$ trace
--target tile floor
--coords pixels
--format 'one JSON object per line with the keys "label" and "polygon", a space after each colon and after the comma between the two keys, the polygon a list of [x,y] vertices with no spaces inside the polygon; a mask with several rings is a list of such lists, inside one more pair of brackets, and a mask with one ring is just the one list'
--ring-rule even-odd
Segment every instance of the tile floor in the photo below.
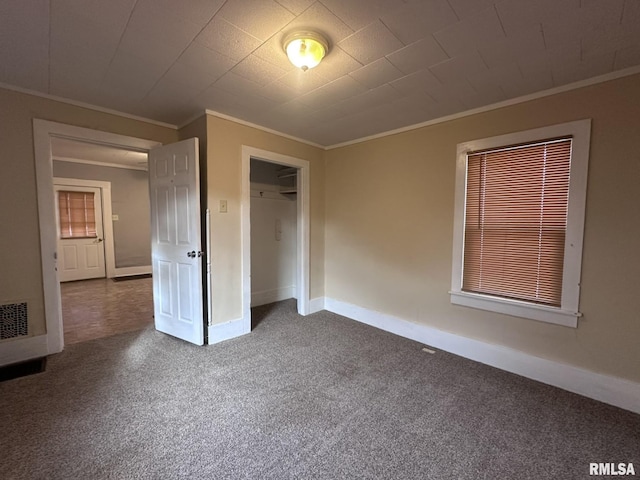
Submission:
{"label": "tile floor", "polygon": [[140,330],[153,323],[153,311],[152,278],[137,278],[115,282],[111,279],[98,279],[61,283],[61,289],[62,307],[65,344],[71,344],[131,331]]}

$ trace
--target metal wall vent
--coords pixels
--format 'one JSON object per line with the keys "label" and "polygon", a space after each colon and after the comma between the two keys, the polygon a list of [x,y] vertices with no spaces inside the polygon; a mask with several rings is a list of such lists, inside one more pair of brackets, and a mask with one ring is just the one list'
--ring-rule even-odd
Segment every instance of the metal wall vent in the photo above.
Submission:
{"label": "metal wall vent", "polygon": [[0,305],[0,340],[1,340],[23,336],[28,336],[28,326],[27,303],[19,303]]}

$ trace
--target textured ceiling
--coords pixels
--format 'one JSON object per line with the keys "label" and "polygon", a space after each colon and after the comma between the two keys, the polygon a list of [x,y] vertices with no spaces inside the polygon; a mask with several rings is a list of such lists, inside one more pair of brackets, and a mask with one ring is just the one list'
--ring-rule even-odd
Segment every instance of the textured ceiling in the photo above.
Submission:
{"label": "textured ceiling", "polygon": [[[345,142],[640,65],[640,0],[172,0],[0,0],[0,82],[181,126],[206,108],[326,146]],[[304,72],[295,69],[286,58],[281,45],[283,35],[297,28],[312,28],[327,35],[332,49],[318,68]]]}

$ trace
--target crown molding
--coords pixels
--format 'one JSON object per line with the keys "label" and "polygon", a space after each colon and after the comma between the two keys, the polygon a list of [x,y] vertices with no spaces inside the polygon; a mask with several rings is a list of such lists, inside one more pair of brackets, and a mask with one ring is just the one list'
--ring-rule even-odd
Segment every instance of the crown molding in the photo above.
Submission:
{"label": "crown molding", "polygon": [[272,134],[324,150],[330,150],[349,146],[438,124],[534,100],[594,85],[640,73],[640,65],[606,74],[519,97],[437,118],[427,121],[336,144],[326,146],[260,125],[209,109],[202,111],[179,125],[175,125],[98,106],[57,96],[31,90],[0,82],[0,88],[43,98],[126,118],[176,130],[183,128],[204,115],[209,115],[263,131]]}
{"label": "crown molding", "polygon": [[502,108],[562,93],[640,73],[640,65],[598,76],[538,92],[465,111],[400,128],[324,147],[325,150],[331,150],[406,132],[482,113]]}
{"label": "crown molding", "polygon": [[[276,135],[321,149],[325,151],[327,147],[316,143],[275,130],[267,127],[256,124],[212,110],[206,109],[205,114],[213,116],[236,123],[263,131],[272,134]],[[192,121],[198,118],[196,116]]]}
{"label": "crown molding", "polygon": [[71,105],[92,110],[125,118],[143,122],[175,130],[179,128],[175,125],[163,122],[107,108],[98,106],[84,102],[72,100],[67,98],[49,94],[16,86],[0,82],[0,88],[7,90],[14,91],[18,93],[26,94]]}
{"label": "crown molding", "polygon": [[186,120],[179,124],[177,128],[180,130],[184,128],[194,122],[198,119],[204,116],[206,116],[207,112],[207,110],[202,110],[190,117]]}

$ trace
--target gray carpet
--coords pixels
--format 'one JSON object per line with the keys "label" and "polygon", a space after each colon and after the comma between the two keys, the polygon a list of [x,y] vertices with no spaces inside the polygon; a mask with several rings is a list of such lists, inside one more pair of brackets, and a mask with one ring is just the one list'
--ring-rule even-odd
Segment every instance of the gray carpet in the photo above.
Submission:
{"label": "gray carpet", "polygon": [[47,372],[0,383],[0,477],[4,479],[304,479],[374,478],[379,479],[560,479],[589,478],[589,462],[634,462],[637,475],[640,468],[640,416],[443,352],[432,355],[421,351],[422,345],[326,312],[299,318],[292,300],[254,309],[255,330],[249,335],[209,347],[196,347],[150,329],[70,346],[63,353],[49,358]]}

